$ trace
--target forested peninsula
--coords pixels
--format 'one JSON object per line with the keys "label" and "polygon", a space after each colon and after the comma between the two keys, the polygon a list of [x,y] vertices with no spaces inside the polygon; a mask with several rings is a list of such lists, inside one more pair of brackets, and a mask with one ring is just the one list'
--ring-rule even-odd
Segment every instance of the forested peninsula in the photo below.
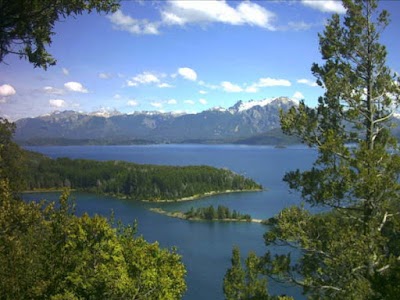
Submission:
{"label": "forested peninsula", "polygon": [[141,165],[133,163],[120,161],[99,161],[63,158],[54,159],[32,152],[28,152],[25,165],[25,190],[30,191],[69,188],[77,190],[109,195],[135,200],[164,201],[192,200],[213,194],[262,190],[262,186],[252,180],[226,169],[222,169],[206,166],[173,166]]}

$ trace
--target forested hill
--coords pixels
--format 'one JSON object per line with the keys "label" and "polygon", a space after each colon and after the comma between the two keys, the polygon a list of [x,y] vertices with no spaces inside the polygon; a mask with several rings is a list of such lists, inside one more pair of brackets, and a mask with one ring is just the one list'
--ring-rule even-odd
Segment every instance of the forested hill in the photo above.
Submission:
{"label": "forested hill", "polygon": [[208,193],[220,193],[228,191],[236,191],[257,190],[263,188],[259,184],[249,179],[225,169],[219,169],[207,166],[187,166],[183,167],[171,166],[142,165],[120,161],[108,161],[104,162],[88,160],[72,160],[67,158],[51,159],[47,157],[31,153],[27,160],[26,177],[26,190],[48,189],[68,187],[74,189],[129,198],[129,199],[158,201],[163,200],[175,200],[193,197],[199,197]]}

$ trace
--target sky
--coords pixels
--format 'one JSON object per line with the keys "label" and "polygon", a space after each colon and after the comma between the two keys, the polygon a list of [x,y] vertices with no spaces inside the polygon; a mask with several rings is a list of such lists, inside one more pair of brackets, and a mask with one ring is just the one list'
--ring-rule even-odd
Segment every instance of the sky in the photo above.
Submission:
{"label": "sky", "polygon": [[[228,108],[240,100],[247,101],[285,96],[297,100],[304,99],[308,105],[314,106],[324,90],[315,84],[315,79],[310,70],[313,62],[322,63],[318,42],[318,34],[323,31],[324,25],[333,13],[344,14],[344,9],[339,1],[306,0],[268,1],[215,1],[211,0],[122,1],[120,9],[112,14],[86,14],[65,19],[56,24],[49,51],[57,60],[57,64],[45,70],[35,68],[25,60],[9,54],[0,65],[0,116],[13,121],[23,118],[48,114],[55,111],[72,110],[87,113],[117,111],[124,113],[149,111],[197,113],[214,107]],[[400,73],[400,0],[380,1],[380,8],[388,10],[391,15],[391,22],[381,36],[381,42],[386,45],[388,52],[387,65],[393,70]]]}

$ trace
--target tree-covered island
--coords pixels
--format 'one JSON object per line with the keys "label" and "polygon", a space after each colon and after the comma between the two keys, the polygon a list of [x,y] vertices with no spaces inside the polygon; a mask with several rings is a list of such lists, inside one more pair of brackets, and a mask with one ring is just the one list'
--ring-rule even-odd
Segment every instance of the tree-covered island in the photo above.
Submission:
{"label": "tree-covered island", "polygon": [[191,200],[220,193],[252,191],[262,190],[262,186],[251,180],[226,169],[219,169],[207,166],[186,166],[182,167],[170,166],[142,165],[120,161],[96,161],[79,159],[75,160],[65,158],[53,159],[30,152],[26,160],[25,190],[33,191],[37,190],[60,189],[66,187],[82,191],[92,192],[136,200],[163,201]]}
{"label": "tree-covered island", "polygon": [[202,207],[196,208],[192,207],[189,211],[183,212],[175,211],[177,212],[171,212],[164,210],[161,208],[150,208],[151,211],[171,217],[178,218],[186,220],[199,221],[211,221],[234,222],[249,222],[262,223],[262,220],[257,219],[253,219],[249,214],[243,214],[235,210],[230,210],[228,207],[220,205],[216,208],[212,205],[206,207]]}

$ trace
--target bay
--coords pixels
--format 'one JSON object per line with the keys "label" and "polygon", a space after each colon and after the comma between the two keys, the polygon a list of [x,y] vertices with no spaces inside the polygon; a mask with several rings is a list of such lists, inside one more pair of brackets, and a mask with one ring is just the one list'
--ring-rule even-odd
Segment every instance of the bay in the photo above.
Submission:
{"label": "bay", "polygon": [[[239,246],[243,257],[253,250],[260,255],[267,251],[262,238],[268,227],[260,224],[246,223],[199,222],[176,219],[150,212],[148,208],[159,207],[169,211],[186,211],[193,207],[225,205],[242,213],[250,214],[253,218],[264,219],[274,216],[283,208],[295,204],[299,204],[299,196],[289,191],[282,179],[285,173],[291,170],[309,168],[316,157],[315,150],[299,146],[293,146],[281,149],[268,146],[207,145],[146,145],[142,146],[68,146],[26,147],[27,149],[45,154],[52,158],[63,157],[102,160],[121,160],[144,164],[175,165],[208,165],[228,169],[251,178],[262,184],[266,190],[261,192],[237,193],[214,196],[195,201],[153,204],[82,193],[73,193],[77,203],[77,213],[101,214],[108,217],[113,209],[116,218],[126,223],[138,222],[138,233],[150,242],[158,241],[162,247],[176,247],[182,256],[188,272],[187,278],[188,290],[183,299],[223,299],[222,284],[224,274],[230,266],[231,253],[233,246]],[[303,298],[299,289],[269,281],[269,289],[271,293],[292,295],[299,299]],[[39,194],[33,193],[24,195],[27,200],[42,198],[53,200],[57,199],[58,193]]]}

